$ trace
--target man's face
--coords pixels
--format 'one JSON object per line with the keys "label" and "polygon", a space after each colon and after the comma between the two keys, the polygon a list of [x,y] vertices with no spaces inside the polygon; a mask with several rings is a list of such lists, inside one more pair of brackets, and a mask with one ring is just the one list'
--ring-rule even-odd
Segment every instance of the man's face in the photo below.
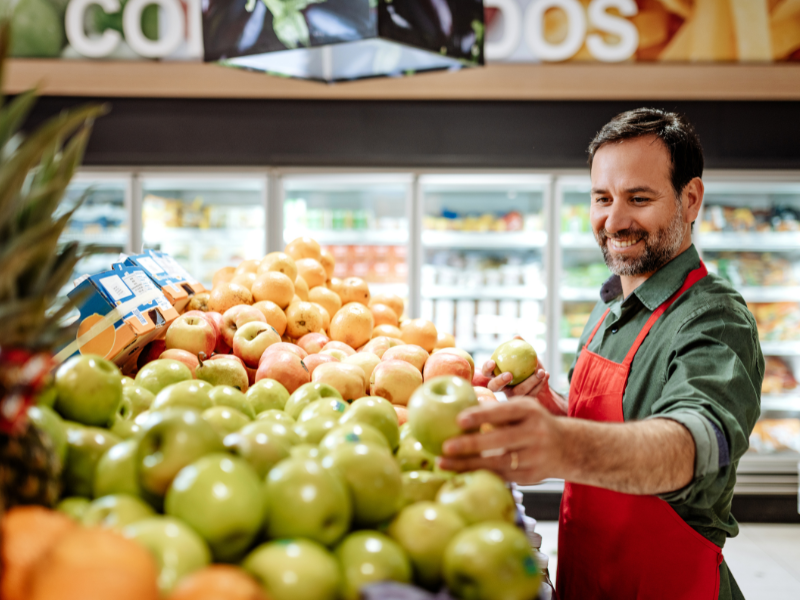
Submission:
{"label": "man's face", "polygon": [[656,136],[646,136],[604,145],[595,153],[591,173],[592,184],[590,218],[594,234],[603,253],[606,264],[614,274],[631,277],[653,273],[677,255],[690,235],[689,224],[685,222],[681,203],[676,199],[670,178],[671,158],[665,145]]}

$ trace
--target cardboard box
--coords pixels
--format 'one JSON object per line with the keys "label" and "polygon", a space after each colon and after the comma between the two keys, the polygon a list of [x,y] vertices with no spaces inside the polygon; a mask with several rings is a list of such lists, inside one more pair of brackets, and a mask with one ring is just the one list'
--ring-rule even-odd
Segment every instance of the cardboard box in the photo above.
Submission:
{"label": "cardboard box", "polygon": [[165,253],[148,249],[145,253],[131,256],[127,258],[124,264],[141,267],[156,284],[175,309],[181,314],[193,295],[208,291],[204,286],[175,261],[172,257]]}
{"label": "cardboard box", "polygon": [[134,371],[138,355],[148,343],[166,333],[167,327],[178,317],[178,313],[169,301],[141,267],[116,263],[112,270],[85,278],[67,296],[72,300],[86,292],[87,296],[80,307],[79,326],[76,340],[59,349],[55,358],[59,364],[74,355],[83,354],[97,354],[115,362],[125,373]]}

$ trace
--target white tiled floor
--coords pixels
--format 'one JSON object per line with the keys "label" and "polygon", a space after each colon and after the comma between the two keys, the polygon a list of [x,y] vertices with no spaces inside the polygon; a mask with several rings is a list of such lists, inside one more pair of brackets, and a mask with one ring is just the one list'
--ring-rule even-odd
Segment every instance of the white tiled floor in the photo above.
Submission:
{"label": "white tiled floor", "polygon": [[[732,573],[747,600],[798,600],[800,596],[800,525],[746,524],[741,524],[739,536],[728,540],[723,551]],[[543,538],[541,551],[550,557],[549,570],[552,578],[555,579],[557,560],[557,540],[558,524],[554,522],[537,522],[536,530]]]}

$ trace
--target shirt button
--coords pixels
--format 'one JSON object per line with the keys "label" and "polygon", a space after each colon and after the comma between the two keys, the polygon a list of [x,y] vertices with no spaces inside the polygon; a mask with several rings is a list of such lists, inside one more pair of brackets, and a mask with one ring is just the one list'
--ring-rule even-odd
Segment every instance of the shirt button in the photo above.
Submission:
{"label": "shirt button", "polygon": [[612,328],[611,330],[612,334],[616,334],[618,332],[618,328]]}

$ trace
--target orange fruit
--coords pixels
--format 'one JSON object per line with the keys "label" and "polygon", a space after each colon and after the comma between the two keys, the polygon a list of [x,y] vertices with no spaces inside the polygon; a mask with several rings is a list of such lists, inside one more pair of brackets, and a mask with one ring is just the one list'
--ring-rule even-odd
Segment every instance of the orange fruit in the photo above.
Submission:
{"label": "orange fruit", "polygon": [[235,275],[231,280],[230,283],[235,283],[241,285],[251,291],[252,286],[256,279],[256,274],[252,272],[246,272]]}
{"label": "orange fruit", "polygon": [[172,593],[168,596],[168,600],[270,600],[256,581],[242,569],[232,565],[214,564],[190,574],[182,579]]}
{"label": "orange fruit", "polygon": [[399,318],[403,315],[405,308],[404,302],[402,298],[393,294],[380,294],[373,296],[369,304],[383,304],[392,308],[399,320]]}
{"label": "orange fruit", "polygon": [[333,256],[329,250],[323,249],[321,253],[320,263],[325,270],[327,275],[327,279],[332,278],[335,266],[335,260]]}
{"label": "orange fruit", "polygon": [[258,268],[258,275],[268,271],[277,271],[285,274],[293,281],[297,278],[297,268],[294,259],[289,255],[282,252],[273,252],[266,255],[262,260]]}
{"label": "orange fruit", "polygon": [[261,260],[253,259],[249,259],[243,261],[236,267],[235,274],[250,273],[257,273],[258,268]]}
{"label": "orange fruit", "polygon": [[261,311],[265,318],[268,324],[275,328],[278,334],[282,336],[286,330],[287,324],[287,319],[285,313],[278,305],[271,301],[266,300],[254,303],[253,306]]}
{"label": "orange fruit", "polygon": [[309,288],[311,289],[315,287],[324,285],[326,281],[327,277],[325,270],[317,260],[308,258],[296,260],[298,273],[306,282]]}
{"label": "orange fruit", "polygon": [[373,315],[375,325],[377,326],[387,324],[385,325],[398,326],[398,318],[394,310],[390,307],[384,304],[377,304],[373,302],[370,305],[370,309]]}
{"label": "orange fruit", "polygon": [[353,302],[358,302],[368,307],[370,298],[370,292],[367,283],[362,279],[355,277],[351,277],[343,280],[341,290],[339,294],[344,305]]}
{"label": "orange fruit", "polygon": [[285,253],[292,257],[296,261],[305,258],[311,258],[317,260],[321,259],[321,249],[319,243],[315,240],[307,236],[303,236],[295,239],[286,246]]}
{"label": "orange fruit", "polygon": [[235,274],[236,268],[232,266],[227,266],[221,268],[214,273],[212,280],[212,287],[214,287],[220,283],[226,283],[230,281]]}
{"label": "orange fruit", "polygon": [[335,277],[331,277],[326,283],[326,287],[341,297],[342,285],[342,279]]}
{"label": "orange fruit", "polygon": [[434,349],[449,348],[455,348],[455,340],[453,335],[448,333],[439,332],[437,336],[437,340]]}
{"label": "orange fruit", "polygon": [[365,305],[355,302],[351,302],[344,305],[332,318],[329,331],[331,340],[343,342],[353,348],[359,348],[368,342],[371,338],[374,324],[372,313]]}
{"label": "orange fruit", "polygon": [[209,310],[222,314],[228,309],[241,304],[253,304],[253,294],[245,287],[235,283],[221,283],[212,288],[208,303]]}
{"label": "orange fruit", "polygon": [[403,322],[400,326],[402,340],[407,344],[414,344],[420,346],[430,353],[434,348],[438,337],[437,330],[432,322],[422,319],[412,319]]}
{"label": "orange fruit", "polygon": [[321,329],[324,331],[328,331],[330,324],[330,313],[321,305],[317,303],[312,302],[313,306],[317,307],[322,317],[322,325]]}
{"label": "orange fruit", "polygon": [[0,539],[2,543],[2,562],[4,570],[0,582],[0,597],[6,600],[22,600],[28,596],[28,585],[31,571],[34,566],[61,537],[78,528],[77,524],[64,514],[38,506],[19,506],[11,509],[2,516]]}
{"label": "orange fruit", "polygon": [[309,302],[301,301],[296,303],[290,304],[286,310],[287,324],[287,329],[286,333],[293,339],[297,339],[309,333],[318,332],[322,328],[323,318],[317,306]]}
{"label": "orange fruit", "polygon": [[342,302],[339,296],[334,292],[323,286],[318,286],[309,290],[308,297],[309,301],[320,305],[325,308],[330,315],[334,315],[342,307]]}
{"label": "orange fruit", "polygon": [[378,325],[374,327],[372,335],[372,339],[383,336],[399,340],[402,340],[402,334],[400,330],[397,326],[388,325],[384,324],[385,325]]}
{"label": "orange fruit", "polygon": [[295,292],[303,301],[308,301],[309,293],[309,286],[305,279],[302,276],[298,275],[295,281]]}
{"label": "orange fruit", "polygon": [[294,285],[287,275],[280,272],[274,271],[268,271],[257,276],[256,280],[252,287],[253,298],[258,302],[265,301],[271,301],[283,309],[287,307],[295,293]]}

